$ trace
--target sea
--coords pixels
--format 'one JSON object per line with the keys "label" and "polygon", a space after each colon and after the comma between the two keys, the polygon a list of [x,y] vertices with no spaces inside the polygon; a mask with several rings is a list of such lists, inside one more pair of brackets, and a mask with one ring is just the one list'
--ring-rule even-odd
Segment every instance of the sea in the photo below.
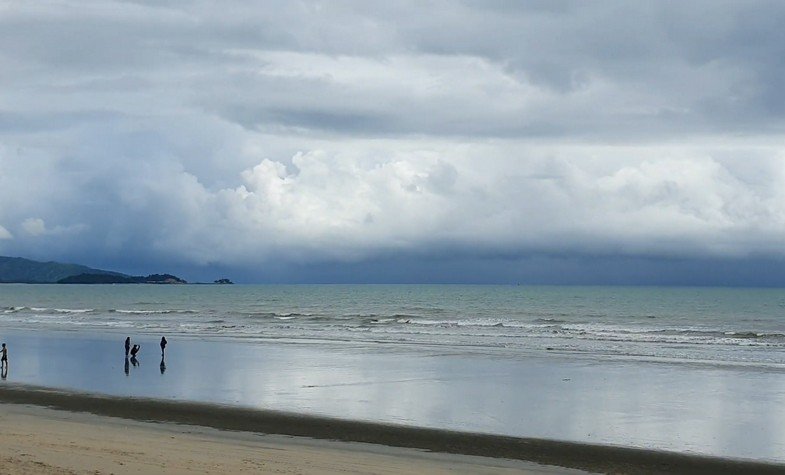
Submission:
{"label": "sea", "polygon": [[0,326],[21,330],[93,331],[191,336],[252,341],[287,341],[378,346],[438,347],[468,353],[489,353],[513,356],[549,352],[592,358],[627,358],[676,362],[785,368],[785,289],[732,288],[475,285],[40,285],[0,284]]}
{"label": "sea", "polygon": [[[126,397],[185,400],[393,424],[641,448],[785,463],[785,290],[741,288],[465,285],[42,285],[4,284],[0,286],[0,341],[8,342],[10,366],[0,382]],[[123,342],[127,336],[142,347],[138,359],[124,357]],[[163,335],[169,341],[164,359],[158,344]]]}

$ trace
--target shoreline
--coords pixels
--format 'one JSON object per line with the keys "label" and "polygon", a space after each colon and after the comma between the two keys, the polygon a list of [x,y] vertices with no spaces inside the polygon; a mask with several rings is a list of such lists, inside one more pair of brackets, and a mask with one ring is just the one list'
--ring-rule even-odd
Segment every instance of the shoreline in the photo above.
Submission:
{"label": "shoreline", "polygon": [[0,390],[0,403],[41,406],[63,411],[94,414],[138,421],[173,423],[260,434],[272,434],[424,450],[435,452],[525,461],[540,464],[592,471],[630,473],[639,472],[654,473],[661,472],[701,474],[718,473],[783,473],[785,464],[722,458],[637,448],[506,436],[404,426],[391,424],[340,419],[283,412],[201,403],[99,395],[24,385],[1,385]]}
{"label": "shoreline", "polygon": [[223,430],[164,422],[144,422],[85,413],[72,412],[27,405],[0,404],[0,421],[4,430],[0,431],[0,473],[7,475],[57,475],[82,473],[127,475],[164,473],[168,475],[290,473],[360,473],[375,475],[431,473],[435,474],[502,475],[523,473],[531,475],[586,475],[585,471],[540,465],[530,462],[438,453],[366,444]]}
{"label": "shoreline", "polygon": [[[123,360],[122,337],[86,331],[61,333],[4,331],[4,341],[10,342],[11,369],[1,387],[28,386],[112,397],[180,401],[284,413],[373,422],[380,425],[401,425],[467,433],[480,433],[535,440],[557,440],[590,445],[643,448],[660,451],[785,465],[785,432],[779,422],[785,415],[779,375],[731,369],[577,360],[560,357],[520,359],[426,350],[413,352],[316,345],[298,345],[169,338],[165,365],[160,364],[157,339],[139,335],[134,341],[144,348],[136,366]],[[756,400],[755,413],[746,410],[749,400]]]}

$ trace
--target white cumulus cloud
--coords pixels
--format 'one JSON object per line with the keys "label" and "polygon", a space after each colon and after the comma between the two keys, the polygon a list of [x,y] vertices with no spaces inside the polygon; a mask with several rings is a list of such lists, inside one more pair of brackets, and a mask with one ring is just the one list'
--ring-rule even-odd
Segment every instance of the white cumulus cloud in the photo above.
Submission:
{"label": "white cumulus cloud", "polygon": [[744,256],[761,252],[782,255],[780,245],[785,239],[785,166],[778,148],[769,149],[769,154],[749,161],[765,172],[756,177],[741,171],[724,154],[745,155],[744,148],[696,148],[686,151],[679,147],[590,147],[561,146],[529,147],[518,143],[471,146],[445,145],[424,150],[402,142],[398,151],[385,154],[360,147],[353,151],[316,150],[297,154],[287,161],[266,159],[238,174],[242,183],[234,187],[210,189],[192,175],[176,167],[157,171],[154,180],[136,178],[126,186],[134,193],[123,197],[131,208],[151,221],[149,243],[169,254],[180,254],[201,262],[335,259],[356,260],[394,251],[418,252],[448,249],[454,252],[487,253],[564,252],[664,256]]}

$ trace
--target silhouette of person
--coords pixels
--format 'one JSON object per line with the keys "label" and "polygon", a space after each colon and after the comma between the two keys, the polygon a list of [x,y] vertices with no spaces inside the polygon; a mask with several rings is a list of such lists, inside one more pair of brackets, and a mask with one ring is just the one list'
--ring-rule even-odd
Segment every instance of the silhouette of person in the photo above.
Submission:
{"label": "silhouette of person", "polygon": [[163,375],[165,373],[166,369],[166,365],[163,356],[162,357],[160,364],[160,373]]}
{"label": "silhouette of person", "polygon": [[4,367],[7,372],[8,364],[8,358],[7,354],[8,352],[7,347],[5,343],[2,343],[2,347],[0,349],[0,368]]}
{"label": "silhouette of person", "polygon": [[126,358],[128,357],[130,348],[131,346],[131,341],[130,337],[127,337],[125,341],[125,354]]}
{"label": "silhouette of person", "polygon": [[160,343],[162,357],[162,361],[165,353],[165,348],[168,342],[167,341],[165,337],[162,337]]}
{"label": "silhouette of person", "polygon": [[124,367],[124,371],[126,375],[129,375],[129,361],[128,357],[125,358]]}
{"label": "silhouette of person", "polygon": [[130,351],[131,356],[130,361],[135,367],[139,365],[139,364],[138,360],[136,356],[138,353],[140,349],[140,345],[138,345],[134,344]]}

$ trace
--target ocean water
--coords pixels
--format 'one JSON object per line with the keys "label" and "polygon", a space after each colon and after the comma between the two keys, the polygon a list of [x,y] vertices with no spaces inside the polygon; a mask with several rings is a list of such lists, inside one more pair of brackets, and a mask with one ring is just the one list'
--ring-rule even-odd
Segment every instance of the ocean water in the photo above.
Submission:
{"label": "ocean water", "polygon": [[[28,285],[0,284],[0,339],[9,343],[11,366],[0,384],[26,384],[130,397],[148,397],[209,402],[397,424],[638,447],[785,463],[785,290],[771,289],[419,285],[182,285]],[[143,347],[137,366],[124,359],[122,343],[127,335]],[[169,340],[165,362],[157,349],[162,334]]]}
{"label": "ocean water", "polygon": [[438,348],[463,354],[482,353],[514,357],[536,353],[589,358],[630,359],[785,369],[785,289],[614,287],[447,285],[104,285],[40,285],[0,284],[0,329],[87,331],[214,338],[323,344],[425,348]]}

